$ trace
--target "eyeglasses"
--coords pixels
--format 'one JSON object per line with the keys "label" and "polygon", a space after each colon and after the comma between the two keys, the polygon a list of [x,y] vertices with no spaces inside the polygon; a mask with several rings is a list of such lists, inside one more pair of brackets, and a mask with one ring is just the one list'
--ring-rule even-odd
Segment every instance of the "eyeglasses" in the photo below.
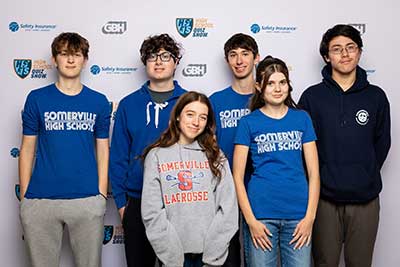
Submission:
{"label": "eyeglasses", "polygon": [[337,55],[342,54],[344,50],[348,53],[354,53],[358,50],[358,46],[355,44],[350,44],[344,47],[338,46],[336,46],[329,50],[330,53]]}
{"label": "eyeglasses", "polygon": [[176,57],[174,55],[167,51],[157,54],[158,53],[150,53],[147,57],[147,61],[150,62],[156,62],[158,58],[159,57],[162,62],[168,62],[173,58],[175,59]]}

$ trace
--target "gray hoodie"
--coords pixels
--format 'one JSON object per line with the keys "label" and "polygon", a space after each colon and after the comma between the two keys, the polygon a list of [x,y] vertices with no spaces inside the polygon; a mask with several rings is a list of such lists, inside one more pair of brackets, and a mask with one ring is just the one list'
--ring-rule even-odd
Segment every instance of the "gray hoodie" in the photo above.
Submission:
{"label": "gray hoodie", "polygon": [[222,177],[220,181],[212,174],[206,155],[196,140],[191,144],[185,145],[175,144],[166,148],[153,148],[146,157],[144,168],[144,180],[142,196],[142,216],[148,238],[158,258],[168,267],[182,267],[184,262],[184,253],[202,253],[204,264],[215,266],[221,266],[227,258],[229,242],[238,228],[238,208],[234,185],[228,161],[224,161],[221,169]]}

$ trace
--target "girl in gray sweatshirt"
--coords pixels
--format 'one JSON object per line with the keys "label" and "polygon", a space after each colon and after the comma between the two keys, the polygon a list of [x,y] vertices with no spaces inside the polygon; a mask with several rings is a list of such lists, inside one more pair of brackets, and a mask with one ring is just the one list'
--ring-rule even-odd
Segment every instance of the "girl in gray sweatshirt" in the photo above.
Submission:
{"label": "girl in gray sweatshirt", "polygon": [[238,208],[233,180],[228,162],[221,152],[214,137],[215,125],[214,115],[209,100],[205,95],[195,92],[188,92],[180,97],[172,111],[168,128],[157,141],[145,150],[144,179],[142,198],[142,216],[148,238],[157,256],[164,266],[173,267],[221,266],[227,258],[229,242],[238,228]]}

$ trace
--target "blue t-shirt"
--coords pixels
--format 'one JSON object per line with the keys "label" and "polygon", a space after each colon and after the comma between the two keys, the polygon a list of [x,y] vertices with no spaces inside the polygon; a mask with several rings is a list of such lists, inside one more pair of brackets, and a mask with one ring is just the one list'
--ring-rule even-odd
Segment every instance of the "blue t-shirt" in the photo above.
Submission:
{"label": "blue t-shirt", "polygon": [[248,146],[252,159],[254,171],[251,176],[247,189],[248,198],[254,214],[257,219],[300,219],[304,217],[306,212],[308,201],[308,185],[304,170],[302,156],[302,145],[307,142],[316,141],[316,136],[309,115],[304,111],[289,108],[287,113],[282,119],[275,119],[267,116],[258,109],[241,119],[237,132],[235,140],[235,144]]}
{"label": "blue t-shirt", "polygon": [[64,94],[56,88],[55,83],[47,86],[30,92],[26,100],[22,116],[23,124],[23,135],[38,135],[37,144],[36,159],[26,195],[27,198],[68,199],[87,197],[99,194],[97,165],[95,153],[95,138],[108,138],[109,134],[110,114],[110,105],[105,96],[85,86],[78,95],[70,96]]}
{"label": "blue t-shirt", "polygon": [[216,133],[218,143],[221,149],[224,153],[228,159],[230,166],[233,166],[233,160],[234,140],[239,121],[241,117],[246,115],[250,113],[248,106],[252,94],[247,94],[243,95],[238,93],[231,88],[233,87],[229,87],[221,91],[216,92],[210,96],[210,100],[212,104],[215,115],[217,128]]}

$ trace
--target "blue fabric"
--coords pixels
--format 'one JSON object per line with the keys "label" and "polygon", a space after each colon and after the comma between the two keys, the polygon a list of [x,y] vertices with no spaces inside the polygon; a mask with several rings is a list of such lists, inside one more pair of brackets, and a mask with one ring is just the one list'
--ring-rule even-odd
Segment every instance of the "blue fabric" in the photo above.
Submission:
{"label": "blue fabric", "polygon": [[242,118],[239,124],[235,140],[235,144],[248,146],[252,158],[254,171],[248,184],[247,193],[253,212],[257,219],[300,219],[305,216],[308,200],[308,186],[304,171],[302,156],[302,144],[309,142],[314,141],[316,138],[310,117],[305,111],[292,109],[288,109],[287,115],[280,119],[274,119],[257,110]]}
{"label": "blue fabric", "polygon": [[23,124],[23,135],[38,135],[36,158],[35,164],[26,195],[27,198],[67,199],[88,197],[99,194],[97,164],[95,156],[95,138],[109,138],[110,106],[105,96],[84,86],[82,90],[78,95],[70,96],[64,94],[52,84],[45,87],[31,91],[26,100],[22,116]]}
{"label": "blue fabric", "polygon": [[248,225],[244,222],[244,243],[245,259],[247,266],[256,267],[276,267],[278,264],[278,255],[280,255],[281,266],[286,267],[311,267],[311,244],[308,246],[305,245],[300,249],[293,250],[296,243],[289,245],[289,243],[293,237],[293,233],[300,220],[261,220],[262,223],[269,229],[273,236],[268,237],[272,243],[272,247],[271,251],[268,250],[264,251],[260,248],[256,249],[253,243]]}
{"label": "blue fabric", "polygon": [[366,71],[357,66],[355,82],[347,91],[343,91],[340,87],[332,78],[332,69],[329,64],[322,69],[323,81],[306,89],[300,98],[299,105],[310,113],[318,138],[317,144],[319,156],[321,183],[321,197],[334,202],[347,203],[364,203],[376,198],[382,189],[381,168],[384,163],[391,145],[391,129],[390,106],[384,91],[380,88],[368,82]]}
{"label": "blue fabric", "polygon": [[215,115],[217,128],[216,133],[218,143],[221,149],[225,155],[228,159],[230,166],[233,166],[233,160],[234,140],[238,124],[241,117],[250,113],[248,106],[252,94],[243,95],[239,94],[232,89],[232,87],[229,87],[221,91],[216,92],[210,96],[210,100],[212,104]]}
{"label": "blue fabric", "polygon": [[134,198],[141,198],[143,182],[143,162],[140,157],[146,147],[155,141],[167,127],[169,119],[170,113],[179,96],[186,92],[175,80],[173,95],[165,102],[160,105],[152,101],[148,87],[149,82],[147,82],[138,90],[125,97],[119,104],[115,119],[111,145],[110,156],[109,177],[111,182],[113,195],[118,209],[126,205],[126,194]]}

